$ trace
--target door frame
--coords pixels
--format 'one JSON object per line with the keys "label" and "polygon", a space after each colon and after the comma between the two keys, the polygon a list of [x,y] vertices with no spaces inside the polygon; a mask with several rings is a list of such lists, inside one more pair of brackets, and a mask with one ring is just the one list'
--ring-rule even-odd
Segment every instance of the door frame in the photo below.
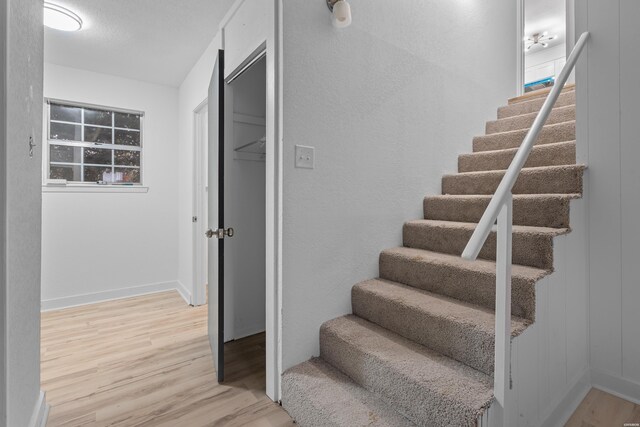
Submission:
{"label": "door frame", "polygon": [[193,110],[193,137],[194,141],[193,174],[193,213],[192,217],[193,251],[193,274],[192,305],[199,306],[207,303],[206,291],[207,283],[207,240],[204,235],[208,227],[207,220],[207,198],[204,194],[208,194],[207,180],[208,174],[208,141],[204,129],[208,124],[208,98],[206,98]]}
{"label": "door frame", "polygon": [[280,378],[282,371],[281,315],[282,299],[281,293],[282,283],[282,142],[279,136],[281,127],[281,92],[277,84],[281,68],[278,64],[277,55],[271,40],[265,40],[234,69],[225,74],[225,82],[229,84],[261,58],[266,58],[266,134],[267,148],[265,163],[265,217],[266,221],[265,236],[265,287],[266,383],[266,393],[268,397],[279,402],[281,389]]}
{"label": "door frame", "polygon": [[516,97],[524,94],[525,63],[524,41],[525,17],[525,0],[516,0],[516,16],[517,20],[516,25],[517,34],[516,49],[516,73],[517,71],[516,80]]}

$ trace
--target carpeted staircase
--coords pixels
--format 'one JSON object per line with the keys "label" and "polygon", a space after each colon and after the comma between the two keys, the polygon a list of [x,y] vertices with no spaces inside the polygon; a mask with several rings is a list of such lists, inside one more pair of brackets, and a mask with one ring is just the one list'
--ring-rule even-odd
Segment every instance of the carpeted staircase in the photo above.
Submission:
{"label": "carpeted staircase", "polygon": [[[403,229],[403,247],[382,251],[379,261],[379,277],[356,285],[352,289],[352,314],[325,322],[320,329],[320,356],[287,370],[282,380],[282,402],[284,407],[301,426],[473,426],[493,400],[495,273],[495,232],[488,238],[477,262],[464,261],[460,256],[497,186],[543,103],[547,93],[539,93],[512,100],[498,111],[498,120],[487,123],[485,136],[473,138],[473,153],[459,156],[457,174],[443,176],[442,195],[424,199],[424,219],[406,222]],[[512,327],[514,337],[523,332],[535,319],[535,283],[553,270],[553,237],[569,232],[569,200],[581,197],[583,166],[576,165],[575,120],[575,90],[569,86],[561,94],[514,189],[513,236]]]}

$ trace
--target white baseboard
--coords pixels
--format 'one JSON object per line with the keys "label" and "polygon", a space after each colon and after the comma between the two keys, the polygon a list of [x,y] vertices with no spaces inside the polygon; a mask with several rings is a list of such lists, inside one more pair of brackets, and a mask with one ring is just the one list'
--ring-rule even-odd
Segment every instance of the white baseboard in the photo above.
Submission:
{"label": "white baseboard", "polygon": [[613,375],[597,369],[592,369],[591,374],[591,378],[593,387],[609,393],[640,405],[640,383]]}
{"label": "white baseboard", "polygon": [[126,298],[149,294],[174,290],[178,292],[189,303],[191,294],[187,292],[186,288],[177,281],[164,282],[142,285],[99,292],[45,300],[41,301],[41,311],[48,311],[85,305]]}
{"label": "white baseboard", "polygon": [[176,289],[188,305],[192,305],[192,298],[191,294],[186,287],[185,287],[183,283],[178,280],[176,283],[177,284]]}
{"label": "white baseboard", "polygon": [[256,325],[240,329],[241,330],[235,330],[234,332],[234,336],[233,340],[237,340],[254,335],[264,332],[265,332],[265,328],[264,324],[256,326]]}
{"label": "white baseboard", "polygon": [[32,416],[29,423],[29,427],[44,427],[46,426],[49,410],[49,406],[46,402],[46,393],[41,390],[33,412]]}
{"label": "white baseboard", "polygon": [[540,425],[542,427],[551,427],[564,426],[580,404],[591,388],[591,378],[589,369],[585,369],[582,375],[578,376],[563,398],[559,401],[556,407],[544,420]]}

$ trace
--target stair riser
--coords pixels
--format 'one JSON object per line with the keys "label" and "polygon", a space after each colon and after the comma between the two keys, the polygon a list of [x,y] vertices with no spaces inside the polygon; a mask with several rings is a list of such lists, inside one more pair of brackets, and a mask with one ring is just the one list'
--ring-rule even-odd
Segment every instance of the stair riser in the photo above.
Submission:
{"label": "stair riser", "polygon": [[474,329],[472,325],[456,323],[452,319],[435,316],[430,313],[403,304],[397,300],[386,298],[374,293],[368,292],[361,287],[355,286],[352,290],[352,305],[353,313],[360,317],[370,321],[431,349],[481,371],[489,375],[493,375],[494,367],[494,331]]}
{"label": "stair riser", "polygon": [[[528,132],[528,129],[518,131],[481,136],[473,138],[473,153],[487,151],[517,148],[521,146]],[[572,121],[543,127],[536,140],[535,145],[572,141],[576,140],[575,122]]]}
{"label": "stair riser", "polygon": [[[527,129],[531,127],[536,117],[536,113],[533,113],[521,116],[517,116],[500,120],[487,122],[486,127],[486,133],[489,134],[512,131],[516,130]],[[572,106],[561,107],[553,109],[549,117],[546,122],[547,125],[555,124],[570,121],[575,121],[576,117],[575,106],[571,105]]]}
{"label": "stair riser", "polygon": [[[569,228],[569,210],[570,200],[566,198],[537,199],[533,198],[520,199],[515,197],[514,202],[513,217],[514,225],[534,226],[556,228]],[[478,223],[489,203],[489,198],[478,199],[438,198],[424,198],[424,219]]]}
{"label": "stair riser", "polygon": [[[403,226],[403,242],[405,247],[422,249],[449,254],[461,254],[466,246],[474,230],[459,228],[433,227],[408,223]],[[513,233],[513,263],[548,270],[553,269],[553,241],[551,236],[545,234]],[[479,255],[481,259],[496,260],[496,232],[491,232]]]}
{"label": "stair riser", "polygon": [[[532,169],[522,171],[513,188],[513,194],[582,194],[582,170],[578,168],[559,168],[557,169]],[[475,174],[449,175],[442,178],[442,193],[456,195],[490,195],[494,194],[505,172],[488,172],[479,176]]]}
{"label": "stair riser", "polygon": [[[320,330],[320,357],[344,373],[357,383],[366,389],[380,396],[413,422],[419,425],[424,425],[425,420],[429,420],[434,426],[465,425],[461,420],[451,420],[447,414],[432,413],[429,408],[448,406],[453,407],[457,406],[454,400],[446,402],[442,395],[422,386],[415,378],[405,375],[399,370],[394,370],[394,366],[384,362],[375,355],[363,351],[351,342],[345,340],[334,334],[323,325]],[[464,412],[462,407],[451,413]],[[472,418],[475,414],[467,414],[467,418]]]}
{"label": "stair riser", "polygon": [[[421,289],[485,307],[495,310],[495,286],[496,280],[495,273],[483,273],[456,268],[446,265],[423,262],[383,252],[379,259],[379,274],[381,278],[401,283]],[[514,276],[512,282],[512,315],[532,320],[535,318],[535,292],[534,283]]]}
{"label": "stair riser", "polygon": [[[459,156],[458,163],[458,172],[462,173],[467,172],[502,170],[506,170],[511,163],[517,151],[517,148],[506,150],[481,152]],[[536,167],[549,166],[570,165],[576,163],[576,147],[575,142],[564,142],[562,143],[539,145],[534,147],[527,160],[524,167]]]}
{"label": "stair riser", "polygon": [[[540,110],[546,98],[541,98],[530,101],[518,103],[501,107],[498,110],[498,119],[501,119],[526,114],[537,112]],[[575,91],[569,91],[560,95],[554,107],[555,108],[570,105],[575,105],[576,101]]]}

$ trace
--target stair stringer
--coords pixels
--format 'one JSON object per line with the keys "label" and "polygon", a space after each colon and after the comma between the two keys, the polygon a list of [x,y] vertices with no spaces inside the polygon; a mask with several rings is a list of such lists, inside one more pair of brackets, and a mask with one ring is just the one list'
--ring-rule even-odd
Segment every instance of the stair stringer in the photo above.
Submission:
{"label": "stair stringer", "polygon": [[[590,388],[588,353],[588,272],[587,213],[585,199],[571,200],[570,211],[571,232],[554,238],[553,264],[554,272],[540,280],[536,285],[536,320],[520,335],[512,340],[511,378],[512,382],[509,398],[508,418],[510,426],[528,427],[564,425]],[[503,425],[497,418],[498,411],[492,405],[478,421],[478,426],[493,427]]]}

